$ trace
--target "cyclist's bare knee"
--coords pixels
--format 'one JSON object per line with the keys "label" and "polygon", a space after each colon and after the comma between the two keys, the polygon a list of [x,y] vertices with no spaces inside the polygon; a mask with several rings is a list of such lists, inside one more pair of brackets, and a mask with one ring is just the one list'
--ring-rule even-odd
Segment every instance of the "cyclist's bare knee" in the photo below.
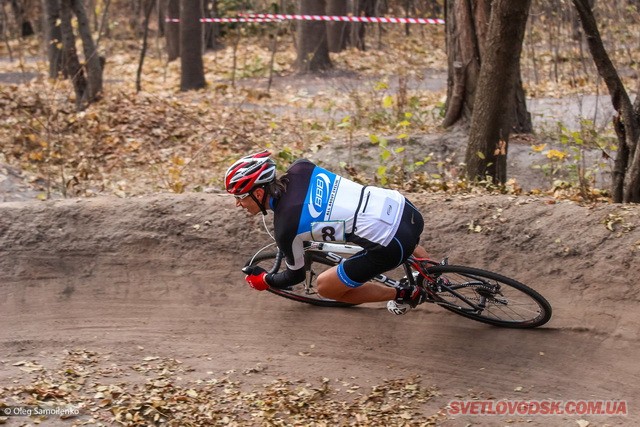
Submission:
{"label": "cyclist's bare knee", "polygon": [[320,274],[317,279],[317,291],[322,297],[334,299],[338,300],[348,290],[338,277],[337,272],[337,268],[332,268]]}

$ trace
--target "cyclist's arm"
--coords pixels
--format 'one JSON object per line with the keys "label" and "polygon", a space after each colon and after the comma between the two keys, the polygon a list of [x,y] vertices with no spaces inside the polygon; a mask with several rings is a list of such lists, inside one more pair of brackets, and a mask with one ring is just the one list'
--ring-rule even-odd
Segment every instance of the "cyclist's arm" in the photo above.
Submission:
{"label": "cyclist's arm", "polygon": [[292,270],[288,268],[281,272],[273,274],[268,274],[266,277],[267,284],[272,287],[280,289],[285,288],[292,286],[301,282],[305,279],[305,272],[304,268],[296,270]]}
{"label": "cyclist's arm", "polygon": [[304,251],[303,240],[301,236],[296,236],[288,246],[285,242],[278,242],[278,246],[283,250],[287,267],[284,271],[267,275],[266,280],[269,285],[276,288],[285,288],[302,282],[306,278],[304,259]]}

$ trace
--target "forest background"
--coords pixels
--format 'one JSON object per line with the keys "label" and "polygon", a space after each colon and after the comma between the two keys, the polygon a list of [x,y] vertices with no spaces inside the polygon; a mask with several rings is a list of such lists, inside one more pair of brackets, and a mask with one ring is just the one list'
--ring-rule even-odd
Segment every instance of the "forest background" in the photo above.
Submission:
{"label": "forest background", "polygon": [[[330,64],[312,74],[300,66],[299,22],[289,20],[257,23],[202,24],[202,44],[196,53],[203,59],[202,89],[185,88],[184,63],[173,59],[169,34],[176,23],[164,22],[172,2],[95,0],[84,3],[96,50],[104,61],[102,88],[95,102],[81,107],[71,79],[52,78],[41,2],[3,2],[2,25],[0,108],[2,112],[0,161],[42,198],[111,193],[126,196],[162,191],[219,191],[224,168],[240,154],[267,147],[280,159],[281,167],[300,156],[322,161],[361,182],[377,182],[410,190],[483,191],[548,193],[578,200],[609,200],[611,172],[619,143],[614,125],[615,115],[606,86],[591,57],[574,5],[566,0],[532,1],[522,47],[521,78],[535,127],[530,132],[511,135],[510,158],[522,164],[503,186],[489,180],[471,183],[463,175],[470,122],[444,128],[451,76],[444,25],[364,24],[348,31],[361,37],[330,53]],[[604,44],[626,87],[637,87],[638,19],[638,5],[636,1],[618,0],[592,4]],[[203,16],[235,17],[246,12],[296,11],[305,6],[294,2],[204,2]],[[373,3],[365,14],[443,18],[446,5],[441,1]],[[88,73],[89,64],[80,53],[81,64]],[[77,32],[83,26],[72,20]]]}

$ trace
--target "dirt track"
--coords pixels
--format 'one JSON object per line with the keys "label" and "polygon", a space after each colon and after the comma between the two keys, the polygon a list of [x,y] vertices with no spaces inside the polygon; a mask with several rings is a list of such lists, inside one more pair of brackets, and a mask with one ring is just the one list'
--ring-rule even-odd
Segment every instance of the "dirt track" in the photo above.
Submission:
{"label": "dirt track", "polygon": [[[636,425],[640,422],[637,359],[640,325],[639,295],[640,207],[607,206],[581,207],[571,203],[549,204],[547,200],[501,196],[454,198],[411,195],[428,219],[422,240],[435,257],[449,256],[452,262],[492,269],[517,278],[543,293],[553,305],[555,315],[546,327],[526,332],[494,328],[458,317],[436,307],[422,307],[404,317],[393,317],[380,304],[349,309],[322,309],[292,302],[245,287],[239,269],[251,252],[269,241],[258,219],[246,219],[226,196],[201,194],[180,196],[168,195],[123,200],[114,198],[0,204],[0,404],[24,403],[27,395],[10,396],[44,379],[65,377],[68,360],[82,356],[87,375],[76,395],[93,402],[102,383],[134,388],[161,377],[193,389],[214,379],[234,382],[242,391],[263,390],[266,384],[284,379],[313,388],[328,382],[333,400],[353,400],[390,381],[411,378],[430,393],[413,411],[413,421],[403,418],[409,426],[430,420],[444,426],[473,425],[574,425],[584,419],[595,425]],[[447,415],[445,408],[451,400],[626,400],[629,416],[580,415],[463,417]],[[108,405],[66,422],[49,418],[42,425],[60,425],[112,419]],[[248,408],[235,419],[225,399],[211,403],[229,411],[228,423],[265,424],[265,418],[255,417]],[[177,375],[158,374],[156,370],[178,358]],[[372,425],[388,424],[381,414],[368,418]],[[29,422],[30,418],[5,418],[10,426]],[[285,424],[296,424],[283,411],[275,415]],[[341,420],[345,425],[359,420],[347,414]]]}

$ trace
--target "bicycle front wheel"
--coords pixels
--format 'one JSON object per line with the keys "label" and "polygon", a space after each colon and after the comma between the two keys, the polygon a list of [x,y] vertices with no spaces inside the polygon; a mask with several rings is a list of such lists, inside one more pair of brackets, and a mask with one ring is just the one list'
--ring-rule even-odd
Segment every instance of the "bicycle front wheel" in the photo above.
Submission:
{"label": "bicycle front wheel", "polygon": [[[330,307],[350,307],[356,304],[345,303],[322,297],[316,292],[316,281],[317,275],[334,264],[321,263],[321,259],[313,259],[312,268],[307,272],[307,276],[311,278],[310,284],[302,283],[284,289],[270,288],[266,289],[272,293],[288,299],[317,306]],[[258,265],[268,271],[274,266],[277,254],[273,251],[268,253],[260,254],[253,259],[250,265]]]}
{"label": "bicycle front wheel", "polygon": [[429,277],[435,281],[428,284],[424,277],[419,276],[418,283],[431,290],[439,298],[434,302],[455,313],[474,320],[497,326],[515,328],[534,328],[545,324],[550,320],[552,312],[551,305],[542,295],[529,287],[513,279],[488,271],[464,266],[438,265],[424,269]]}

